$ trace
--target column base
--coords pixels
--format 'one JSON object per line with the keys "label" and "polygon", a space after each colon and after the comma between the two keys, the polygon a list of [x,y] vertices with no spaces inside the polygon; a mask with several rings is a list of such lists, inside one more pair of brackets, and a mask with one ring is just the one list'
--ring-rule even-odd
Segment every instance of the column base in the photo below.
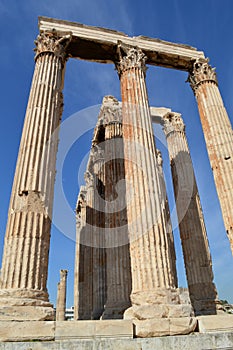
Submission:
{"label": "column base", "polygon": [[145,338],[165,336],[180,335],[185,335],[194,332],[197,326],[197,319],[194,317],[185,317],[181,318],[155,318],[148,320],[132,320],[135,327],[135,336],[141,338]]}
{"label": "column base", "polygon": [[126,302],[119,303],[121,302],[119,302],[114,305],[115,304],[108,305],[108,303],[105,307],[105,309],[101,317],[102,320],[113,319],[123,319],[123,317],[125,310],[131,306],[131,305],[130,301]]}
{"label": "column base", "polygon": [[189,293],[191,302],[196,316],[205,315],[215,315],[223,312],[225,311],[221,311],[222,307],[218,299],[216,288],[214,284],[212,283],[195,283],[197,284],[190,285],[189,288]]}
{"label": "column base", "polygon": [[0,320],[5,321],[45,321],[54,320],[55,316],[55,312],[52,304],[48,300],[48,293],[43,291],[32,290],[22,289],[0,289]]}
{"label": "column base", "polygon": [[132,307],[126,310],[124,314],[124,319],[132,320],[136,328],[135,332],[137,337],[148,337],[181,334],[189,334],[195,330],[197,323],[192,307],[189,303],[184,303],[180,297],[180,290],[175,288],[173,289],[160,289],[149,291],[137,292],[131,294]]}
{"label": "column base", "polygon": [[[0,321],[0,343],[5,342],[16,342],[11,345],[12,349],[18,349],[18,347],[22,349],[32,349],[33,342],[53,341],[55,338],[55,325],[56,325],[55,321],[33,321],[24,321],[20,322],[16,321]],[[23,344],[17,346],[17,342],[27,342]],[[44,349],[49,348],[49,347],[45,345]],[[39,343],[39,349],[40,347],[42,343]]]}
{"label": "column base", "polygon": [[91,320],[92,318],[92,310],[79,310],[77,319],[75,319],[76,321],[79,320]]}
{"label": "column base", "polygon": [[103,308],[95,308],[92,313],[92,320],[97,320],[101,319],[103,312]]}
{"label": "column base", "polygon": [[224,314],[224,311],[219,301],[217,300],[193,300],[192,303],[193,307],[195,311],[195,316],[208,315],[219,315]]}

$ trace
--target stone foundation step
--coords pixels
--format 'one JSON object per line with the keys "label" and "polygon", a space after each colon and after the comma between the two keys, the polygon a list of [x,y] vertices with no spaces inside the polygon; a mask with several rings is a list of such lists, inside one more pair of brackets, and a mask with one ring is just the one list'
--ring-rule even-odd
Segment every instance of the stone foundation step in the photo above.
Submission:
{"label": "stone foundation step", "polygon": [[72,339],[87,339],[110,338],[133,338],[133,326],[132,321],[126,320],[89,320],[87,321],[83,320],[81,321],[64,321],[56,322],[55,340]]}
{"label": "stone foundation step", "polygon": [[216,315],[200,316],[196,319],[198,319],[198,329],[200,333],[208,333],[212,332],[229,331],[233,332],[233,315],[229,314],[224,314],[226,315]]}
{"label": "stone foundation step", "polygon": [[140,339],[115,339],[75,340],[46,341],[36,342],[18,342],[20,343],[12,342],[0,343],[0,350],[75,350],[126,350],[172,350],[176,349],[189,350],[233,350],[233,332],[221,332],[219,333],[202,334],[198,333],[190,335],[184,335],[152,338]]}

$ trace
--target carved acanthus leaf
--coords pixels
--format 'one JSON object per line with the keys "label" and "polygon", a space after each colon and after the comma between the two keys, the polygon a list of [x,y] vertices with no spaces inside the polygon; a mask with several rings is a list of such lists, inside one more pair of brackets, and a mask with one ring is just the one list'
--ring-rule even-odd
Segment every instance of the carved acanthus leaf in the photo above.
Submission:
{"label": "carved acanthus leaf", "polygon": [[132,68],[138,68],[142,70],[145,75],[147,68],[145,63],[147,58],[145,54],[143,53],[141,49],[135,48],[130,48],[125,56],[121,57],[120,58],[119,62],[115,63],[116,68],[118,72],[119,76],[125,71],[126,71]]}
{"label": "carved acanthus leaf", "polygon": [[179,113],[167,113],[163,118],[163,130],[164,130],[166,137],[169,133],[174,132],[184,132],[185,130],[185,125],[181,116]]}
{"label": "carved acanthus leaf", "polygon": [[66,49],[72,38],[71,32],[63,35],[58,34],[56,31],[49,32],[45,31],[47,32],[42,32],[40,33],[35,41],[36,48],[34,50],[36,53],[36,59],[41,53],[46,52],[51,52],[55,55],[59,57],[64,61],[67,57]]}
{"label": "carved acanthus leaf", "polygon": [[218,84],[215,68],[213,68],[209,65],[208,60],[209,59],[201,60],[199,59],[194,62],[192,71],[191,71],[187,80],[190,84],[190,85],[194,92],[195,93],[199,85],[200,84],[207,81],[211,81],[217,84]]}

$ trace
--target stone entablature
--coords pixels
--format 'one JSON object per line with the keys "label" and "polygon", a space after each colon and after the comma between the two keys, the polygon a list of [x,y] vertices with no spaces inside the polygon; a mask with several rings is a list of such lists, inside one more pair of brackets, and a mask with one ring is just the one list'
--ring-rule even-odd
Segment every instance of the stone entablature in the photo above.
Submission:
{"label": "stone entablature", "polygon": [[[39,17],[39,27],[40,31],[46,31],[51,32],[55,27],[58,33],[72,33],[72,41],[70,46],[69,44],[68,52],[70,57],[79,58],[104,63],[115,63],[118,59],[118,45],[134,48],[136,47],[141,49],[148,58],[147,60],[147,64],[155,65],[189,71],[192,67],[192,62],[198,59],[205,59],[204,53],[190,46],[186,45],[168,42],[158,39],[151,38],[144,36],[130,37],[125,34],[124,33],[104,28],[94,27],[72,22],[44,17]],[[80,45],[82,46],[82,50],[80,50]]]}

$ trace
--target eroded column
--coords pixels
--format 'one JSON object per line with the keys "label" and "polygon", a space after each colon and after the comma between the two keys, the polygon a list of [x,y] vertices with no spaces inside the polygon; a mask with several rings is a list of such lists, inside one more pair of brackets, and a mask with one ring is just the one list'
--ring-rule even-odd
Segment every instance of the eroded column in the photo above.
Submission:
{"label": "eroded column", "polygon": [[[47,282],[48,260],[53,199],[56,155],[58,142],[58,129],[61,117],[63,103],[62,94],[64,69],[66,58],[66,48],[72,38],[69,34],[61,37],[55,32],[41,32],[36,41],[36,47],[35,68],[18,157],[8,216],[1,273],[1,294],[0,304],[20,306],[12,317],[16,320],[22,311],[27,319],[51,319],[53,312],[52,306],[48,303]],[[30,308],[31,305],[36,305],[41,308]],[[24,304],[24,311],[21,305]],[[26,306],[28,311],[25,311]]]}
{"label": "eroded column", "polygon": [[85,230],[87,230],[86,223],[86,187],[81,185],[80,190],[78,197],[76,208],[76,238],[75,261],[75,265],[74,272],[75,270],[74,279],[74,320],[81,319],[85,318],[85,289],[89,287],[85,285],[86,280],[85,279],[85,274],[84,272],[85,264],[90,265],[90,261],[87,260],[90,258],[89,250],[85,252],[86,247],[85,242]]}
{"label": "eroded column", "polygon": [[104,151],[105,157],[105,224],[106,247],[107,269],[107,292],[105,308],[102,319],[121,319],[125,310],[131,305],[130,299],[131,287],[131,281],[130,260],[127,221],[127,216],[125,198],[125,182],[124,159],[122,132],[122,120],[120,104],[115,98],[109,96],[105,97],[101,111],[104,117],[105,133]]}
{"label": "eroded column", "polygon": [[167,195],[166,187],[163,170],[163,162],[162,155],[160,150],[156,149],[157,156],[158,172],[159,177],[160,185],[159,187],[161,191],[160,196],[160,201],[161,209],[163,212],[164,221],[164,225],[166,228],[166,232],[168,240],[168,247],[170,251],[171,256],[172,272],[172,277],[174,280],[173,282],[174,286],[178,287],[178,283],[176,267],[176,256],[172,226],[170,215],[169,205]]}
{"label": "eroded column", "polygon": [[82,254],[79,261],[81,270],[79,270],[80,276],[79,282],[83,281],[80,289],[81,294],[79,294],[80,306],[80,315],[79,319],[84,319],[89,320],[93,318],[93,258],[94,236],[93,227],[94,219],[93,215],[94,201],[94,194],[95,190],[94,185],[94,181],[92,165],[92,159],[90,159],[85,173],[86,191],[86,224],[85,229],[81,231],[80,239],[80,243],[82,246]]}
{"label": "eroded column", "polygon": [[64,321],[65,319],[66,301],[66,293],[67,275],[68,271],[66,270],[60,270],[60,281],[58,284],[57,296],[56,315],[56,321]]}
{"label": "eroded column", "polygon": [[179,113],[168,113],[163,119],[163,127],[167,140],[169,154],[175,195],[180,234],[183,251],[185,266],[190,298],[195,314],[216,314],[217,294],[213,278],[212,263],[202,209],[199,196],[191,159],[185,132],[185,126]]}
{"label": "eroded column", "polygon": [[92,149],[93,154],[92,158],[93,162],[94,184],[94,195],[93,218],[93,228],[92,226],[93,234],[93,314],[92,319],[100,319],[103,313],[106,300],[106,253],[104,241],[105,213],[105,202],[104,198],[105,194],[105,170],[104,143],[99,140],[95,140],[96,145]]}
{"label": "eroded column", "polygon": [[132,276],[132,291],[131,296],[132,308],[126,311],[125,316],[135,319],[137,335],[145,337],[161,334],[170,334],[170,325],[174,324],[178,335],[183,333],[185,327],[187,332],[191,331],[196,324],[189,318],[191,310],[188,306],[182,316],[188,317],[179,318],[180,326],[176,327],[176,310],[181,306],[173,275],[173,270],[171,253],[169,247],[164,218],[160,203],[160,186],[155,146],[148,101],[145,79],[146,66],[145,65],[146,57],[140,49],[126,49],[119,46],[119,53],[120,59],[116,66],[120,77],[122,98],[122,115],[124,146],[126,189],[128,224],[130,239],[131,266]]}
{"label": "eroded column", "polygon": [[230,241],[232,253],[233,251],[233,188],[232,184],[233,164],[233,136],[232,127],[223,103],[219,90],[215,71],[208,63],[208,59],[195,61],[191,72],[188,79],[196,97],[201,121],[206,144],[210,162],[213,172],[214,178],[219,199],[223,218],[227,234]]}

